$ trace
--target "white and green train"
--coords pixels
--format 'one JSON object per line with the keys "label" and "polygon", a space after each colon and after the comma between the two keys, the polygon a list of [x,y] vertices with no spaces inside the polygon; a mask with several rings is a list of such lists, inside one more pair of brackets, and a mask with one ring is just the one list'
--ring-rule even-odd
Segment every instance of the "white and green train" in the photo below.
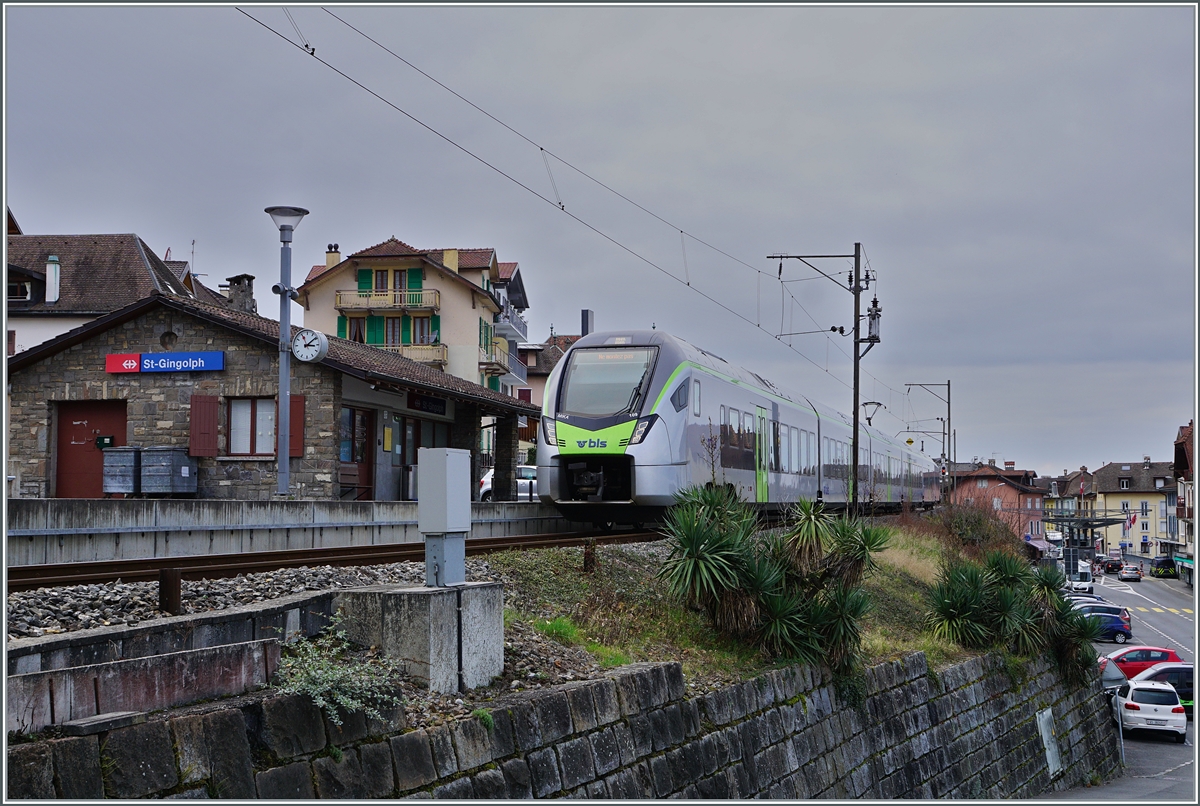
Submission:
{"label": "white and green train", "polygon": [[[785,391],[768,380],[659,330],[594,333],[574,343],[547,379],[541,424],[543,447],[538,450],[538,489],[540,497],[572,521],[627,524],[654,520],[682,489],[711,483],[732,485],[746,499],[767,510],[779,509],[801,498],[823,500],[828,506],[841,507],[851,499],[851,419],[836,411]],[[937,466],[928,456],[879,431],[860,424],[859,502],[877,511],[931,505],[939,496]]]}

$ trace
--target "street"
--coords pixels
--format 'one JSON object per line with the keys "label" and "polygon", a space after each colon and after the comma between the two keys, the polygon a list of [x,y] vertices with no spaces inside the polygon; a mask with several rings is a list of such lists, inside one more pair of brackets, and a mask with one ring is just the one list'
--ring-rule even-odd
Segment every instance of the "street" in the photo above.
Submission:
{"label": "street", "polygon": [[[1161,802],[1170,800],[1196,802],[1194,721],[1189,721],[1186,745],[1177,744],[1172,737],[1135,733],[1124,740],[1125,775],[1111,783],[1096,787],[1081,787],[1044,796],[1038,799],[1052,800]],[[1151,645],[1174,649],[1184,661],[1195,662],[1195,603],[1192,589],[1178,579],[1145,578],[1139,582],[1119,582],[1114,575],[1097,577],[1096,593],[1109,602],[1126,606],[1131,610],[1133,637],[1129,645]],[[1095,645],[1101,654],[1107,654],[1122,647],[1111,642]]]}

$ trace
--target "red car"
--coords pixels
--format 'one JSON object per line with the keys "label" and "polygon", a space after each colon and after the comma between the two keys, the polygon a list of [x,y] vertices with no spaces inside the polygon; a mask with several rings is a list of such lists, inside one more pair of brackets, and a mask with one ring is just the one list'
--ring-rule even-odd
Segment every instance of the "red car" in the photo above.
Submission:
{"label": "red car", "polygon": [[[1156,664],[1166,662],[1183,662],[1174,650],[1160,647],[1148,646],[1132,646],[1108,654],[1107,658],[1116,664],[1126,676],[1130,678]],[[1101,670],[1105,664],[1102,659]]]}

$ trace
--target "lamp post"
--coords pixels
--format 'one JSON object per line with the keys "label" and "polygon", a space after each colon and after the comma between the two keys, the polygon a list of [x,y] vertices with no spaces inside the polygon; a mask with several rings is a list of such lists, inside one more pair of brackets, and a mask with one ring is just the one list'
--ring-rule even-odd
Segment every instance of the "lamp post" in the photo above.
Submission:
{"label": "lamp post", "polygon": [[291,249],[292,233],[301,220],[309,211],[299,207],[275,206],[265,208],[280,232],[281,249],[280,282],[272,286],[272,291],[280,296],[279,355],[279,382],[276,443],[278,466],[277,496],[287,496],[289,492],[290,422],[290,366],[291,346],[290,303],[298,297],[298,292],[291,285]]}
{"label": "lamp post", "polygon": [[[860,298],[861,292],[869,287],[871,274],[869,270],[864,284],[861,272],[861,243],[855,242],[853,254],[831,255],[789,255],[783,254],[769,255],[767,259],[780,259],[780,276],[782,275],[782,259],[797,259],[854,295],[854,313],[853,336],[854,345],[853,366],[853,427],[851,451],[852,475],[849,510],[855,518],[858,513],[858,485],[860,464],[859,449],[860,385],[860,361],[880,339],[880,321],[882,310],[875,297],[867,313],[868,323],[868,334],[866,338],[861,337],[861,319]],[[854,258],[854,268],[848,279],[848,286],[842,286],[841,282],[807,261],[825,258]],[[867,344],[866,349],[859,353],[859,344]],[[841,333],[842,328],[831,328]]]}

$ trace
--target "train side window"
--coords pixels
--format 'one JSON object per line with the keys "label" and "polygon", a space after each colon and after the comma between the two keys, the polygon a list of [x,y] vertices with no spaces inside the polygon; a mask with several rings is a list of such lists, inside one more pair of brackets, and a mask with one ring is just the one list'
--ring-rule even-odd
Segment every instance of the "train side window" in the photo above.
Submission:
{"label": "train side window", "polygon": [[701,384],[699,380],[693,380],[694,391],[693,389],[692,411],[693,415],[700,416],[701,412]]}
{"label": "train side window", "polygon": [[795,473],[799,473],[801,469],[799,453],[799,430],[793,426],[790,430],[790,472]]}
{"label": "train side window", "polygon": [[807,450],[807,462],[809,475],[815,475],[816,455],[816,436],[815,432],[809,432],[806,438]]}
{"label": "train side window", "polygon": [[685,379],[672,395],[670,399],[676,411],[679,412],[686,408],[688,401],[688,383]]}
{"label": "train side window", "polygon": [[744,427],[743,432],[744,440],[743,447],[747,449],[754,449],[755,435],[756,431],[753,412],[747,411],[744,414]]}
{"label": "train side window", "polygon": [[740,411],[731,407],[728,412],[729,420],[729,444],[732,446],[740,445],[741,419]]}
{"label": "train side window", "polygon": [[788,473],[792,471],[790,446],[791,444],[789,427],[785,424],[780,424],[780,433],[781,443],[780,447],[781,465],[781,472]]}

